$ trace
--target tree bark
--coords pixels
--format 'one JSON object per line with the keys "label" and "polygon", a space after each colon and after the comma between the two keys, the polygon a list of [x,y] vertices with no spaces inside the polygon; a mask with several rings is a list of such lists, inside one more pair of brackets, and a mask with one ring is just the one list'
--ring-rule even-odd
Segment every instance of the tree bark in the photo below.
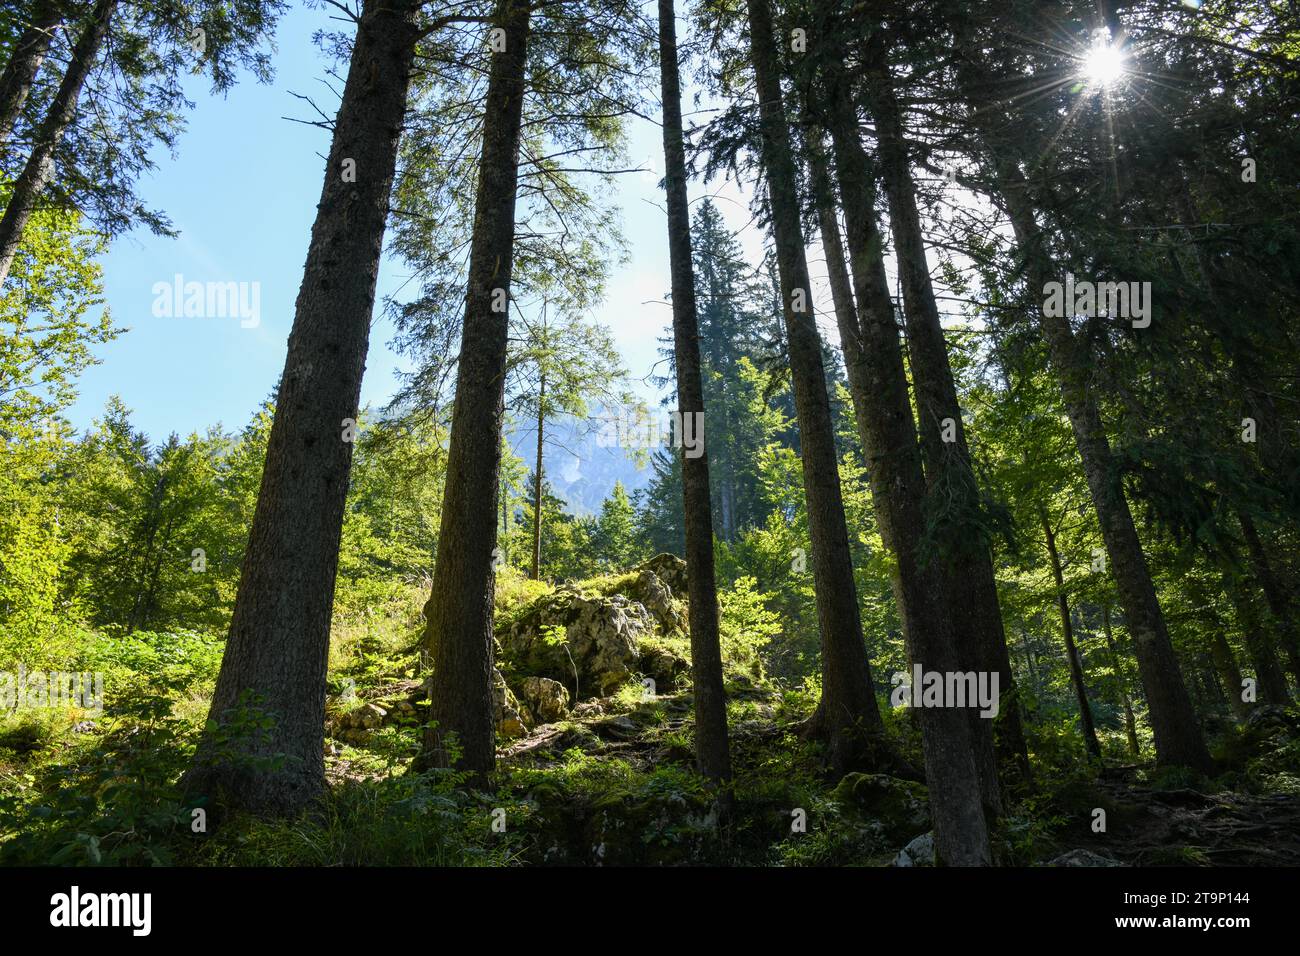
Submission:
{"label": "tree bark", "polygon": [[543,484],[544,473],[543,458],[544,428],[545,423],[544,408],[546,377],[544,368],[540,371],[538,409],[536,421],[537,435],[536,447],[532,561],[531,576],[532,580],[539,580],[542,542],[543,506],[544,501]]}
{"label": "tree bark", "polygon": [[54,171],[55,152],[65,132],[75,119],[79,97],[86,79],[93,68],[106,35],[118,0],[98,0],[72,51],[70,61],[48,112],[36,132],[33,147],[17,180],[0,222],[0,287],[8,275],[21,244],[25,228]]}
{"label": "tree bark", "polygon": [[1120,664],[1117,648],[1113,638],[1110,616],[1110,606],[1107,602],[1103,607],[1103,631],[1111,661],[1111,665],[1115,672],[1117,685],[1119,689],[1125,722],[1125,730],[1130,753],[1135,757],[1140,756],[1140,747],[1136,732],[1136,722],[1125,680]]}
{"label": "tree bark", "polygon": [[505,49],[493,54],[489,73],[475,220],[471,244],[467,300],[450,439],[438,551],[431,594],[426,606],[425,650],[433,661],[430,718],[418,767],[456,765],[480,775],[495,768],[495,736],[491,699],[495,524],[491,519],[499,482],[508,325],[508,303],[514,252],[516,193],[531,9],[526,0],[500,0],[492,22],[505,31]]}
{"label": "tree bark", "polygon": [[[989,543],[974,519],[981,510],[980,490],[974,474],[959,401],[930,274],[900,110],[887,64],[879,59],[871,68],[882,175],[885,183],[902,289],[910,365],[918,412],[920,440],[926,477],[932,500],[951,502],[942,526],[950,606],[961,611],[952,620],[959,653],[975,670],[999,674],[1003,702],[995,725],[1003,766],[1022,778],[1028,777],[1029,765]],[[993,726],[982,720],[976,727],[980,748],[993,748]],[[954,441],[944,441],[945,421],[950,421]]]}
{"label": "tree bark", "polygon": [[[845,222],[845,233],[858,312],[855,325],[840,328],[873,498],[882,540],[896,557],[891,579],[910,661],[928,670],[947,672],[958,670],[950,622],[945,608],[946,588],[938,567],[921,559],[920,546],[924,533],[924,480],[896,323],[881,254],[882,243],[873,212],[874,197],[867,160],[857,136],[856,124],[845,123],[847,94],[841,83],[831,85],[832,116],[829,124]],[[920,726],[939,859],[952,865],[987,865],[992,861],[986,816],[996,805],[996,786],[987,788],[987,778],[977,774],[968,715],[954,708],[918,708],[915,712]],[[848,319],[847,310],[836,315]]]}
{"label": "tree bark", "polygon": [[7,145],[49,49],[58,26],[64,21],[61,5],[53,0],[36,0],[32,8],[30,21],[17,40],[0,79],[0,161],[4,157]]}
{"label": "tree bark", "polygon": [[1277,626],[1281,645],[1286,655],[1289,667],[1297,686],[1300,686],[1300,641],[1291,605],[1273,569],[1272,563],[1253,519],[1242,511],[1238,513],[1252,568],[1263,592],[1272,617]]}
{"label": "tree bark", "polygon": [[[417,0],[370,0],[363,7],[330,150],[268,442],[267,455],[227,643],[209,717],[228,727],[247,706],[264,711],[274,721],[265,735],[240,739],[237,759],[227,760],[209,737],[185,783],[189,792],[219,795],[238,808],[269,813],[293,813],[324,790],[323,735],[330,625],[339,547],[353,446],[343,438],[343,421],[356,417],[394,171],[418,29]],[[355,160],[356,182],[343,182],[344,159]]]}
{"label": "tree bark", "polygon": [[[714,561],[709,465],[706,439],[701,435],[700,455],[688,455],[684,442],[681,451],[688,594],[697,764],[702,775],[722,785],[724,798],[731,776]],[[678,405],[681,417],[705,414],[693,267],[680,97],[679,71],[673,0],[658,0],[659,47],[663,112],[663,138]]]}
{"label": "tree bark", "polygon": [[1075,640],[1068,597],[1065,588],[1063,573],[1055,536],[1046,511],[1040,508],[1040,520],[1051,565],[1057,593],[1057,599],[1071,680],[1079,708],[1081,727],[1087,750],[1092,757],[1101,758],[1101,751],[1087,694],[1082,665]]}
{"label": "tree bark", "polygon": [[872,763],[876,740],[883,730],[866,655],[839,478],[833,428],[822,357],[822,343],[815,324],[797,195],[794,161],[782,97],[768,0],[748,0],[751,49],[760,107],[762,158],[767,177],[787,342],[800,439],[814,581],[822,646],[823,694],[819,716],[828,735],[831,763],[839,772]]}

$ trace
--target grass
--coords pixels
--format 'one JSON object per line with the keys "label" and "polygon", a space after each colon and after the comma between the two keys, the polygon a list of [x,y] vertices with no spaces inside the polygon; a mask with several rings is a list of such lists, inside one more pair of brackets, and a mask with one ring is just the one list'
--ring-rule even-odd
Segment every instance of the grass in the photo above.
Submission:
{"label": "grass", "polygon": [[[881,838],[881,826],[837,802],[819,744],[802,739],[793,729],[813,712],[821,691],[815,679],[787,683],[755,674],[749,659],[727,666],[734,791],[731,815],[720,819],[709,784],[694,771],[694,730],[688,690],[665,689],[649,700],[638,678],[619,687],[601,717],[560,722],[556,747],[516,764],[502,763],[489,785],[476,787],[451,772],[409,773],[419,742],[419,719],[373,731],[363,743],[342,743],[328,763],[333,785],[316,807],[289,820],[262,820],[236,813],[197,829],[195,811],[175,790],[202,728],[221,655],[220,637],[190,630],[166,634],[91,634],[85,640],[76,666],[105,673],[106,707],[103,713],[31,711],[0,717],[0,863],[256,865],[431,865],[500,866],[558,863],[817,865],[882,865],[894,857],[899,843]],[[1009,805],[996,838],[1004,861],[1025,865],[1059,853],[1072,828],[1098,801],[1094,768],[1079,762],[1077,735],[1068,716],[1034,727],[1035,788]],[[336,617],[331,650],[331,715],[350,705],[336,699],[351,689],[364,699],[374,690],[421,677],[417,653],[424,585],[411,584],[389,591],[384,603],[343,605]],[[1215,784],[1257,793],[1300,794],[1300,740],[1281,731],[1238,728],[1214,743],[1224,774]],[[554,591],[550,586],[503,573],[498,598],[506,615]],[[906,712],[884,709],[886,731],[897,747],[918,767],[922,761],[915,725]],[[1206,783],[1180,771],[1143,771],[1139,782],[1150,790],[1175,790]],[[684,655],[690,648],[682,635],[654,636],[645,642]],[[636,575],[609,575],[581,585],[611,591]],[[638,729],[613,732],[600,725],[616,714],[630,717]],[[1194,851],[1169,851],[1168,862],[1203,863]],[[93,719],[93,732],[73,733],[72,725]]]}

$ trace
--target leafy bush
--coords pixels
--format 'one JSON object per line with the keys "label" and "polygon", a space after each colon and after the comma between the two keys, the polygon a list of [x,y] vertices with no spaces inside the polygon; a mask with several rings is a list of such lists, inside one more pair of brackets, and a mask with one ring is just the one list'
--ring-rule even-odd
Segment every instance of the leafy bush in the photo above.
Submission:
{"label": "leafy bush", "polygon": [[720,627],[720,641],[724,663],[735,669],[745,671],[755,678],[761,678],[763,671],[762,653],[771,640],[783,633],[779,616],[767,607],[769,596],[758,590],[756,579],[751,576],[741,576],[730,588],[719,591]]}

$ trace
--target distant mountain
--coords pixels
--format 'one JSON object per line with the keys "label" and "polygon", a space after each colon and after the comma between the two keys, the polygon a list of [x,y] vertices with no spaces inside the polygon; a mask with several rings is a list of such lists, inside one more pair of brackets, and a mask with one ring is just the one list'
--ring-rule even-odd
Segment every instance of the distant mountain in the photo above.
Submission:
{"label": "distant mountain", "polygon": [[[617,481],[621,481],[628,495],[648,485],[653,473],[648,460],[639,468],[634,458],[635,450],[610,444],[608,429],[603,432],[599,421],[562,419],[547,424],[544,454],[545,476],[557,497],[561,498],[575,515],[598,514],[602,502],[608,497]],[[536,428],[517,428],[510,431],[508,436],[514,453],[522,458],[530,472],[534,464]]]}

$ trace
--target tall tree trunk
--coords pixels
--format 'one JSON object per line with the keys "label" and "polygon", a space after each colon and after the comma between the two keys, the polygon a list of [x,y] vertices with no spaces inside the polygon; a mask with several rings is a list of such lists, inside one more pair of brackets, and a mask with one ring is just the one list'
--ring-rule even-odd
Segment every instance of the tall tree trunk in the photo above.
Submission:
{"label": "tall tree trunk", "polygon": [[853,406],[860,439],[866,457],[866,422],[871,413],[872,397],[862,349],[862,336],[836,210],[836,200],[823,145],[818,131],[810,129],[805,140],[808,156],[810,187],[814,199],[820,237],[826,264],[833,309],[840,337],[851,402]]}
{"label": "tall tree trunk", "polygon": [[1250,708],[1242,698],[1243,688],[1242,675],[1232,651],[1221,628],[1210,628],[1209,633],[1209,648],[1212,662],[1221,682],[1225,687],[1229,703],[1237,719],[1244,719],[1250,714]]}
{"label": "tall tree trunk", "polygon": [[[1208,773],[1212,766],[1169,635],[1093,391],[1089,363],[1066,318],[1049,316],[1040,308],[1040,324],[1087,479],[1125,619],[1131,634],[1147,702],[1159,764],[1180,765]],[[1031,296],[1042,294],[1049,275],[1049,264],[1026,192],[1026,184],[1012,162],[998,161],[999,185],[1027,271]]]}
{"label": "tall tree trunk", "polygon": [[[1209,774],[1212,764],[1183,679],[1099,411],[1089,360],[1083,345],[1076,341],[1066,317],[1049,315],[1039,307],[1040,326],[1087,479],[1126,623],[1133,638],[1159,764],[1182,765]],[[1035,217],[1035,210],[1018,149],[996,135],[994,117],[1009,125],[1011,121],[993,104],[981,100],[980,91],[994,89],[976,53],[965,50],[966,43],[958,43],[964,50],[957,67],[963,94],[971,104],[978,132],[992,158],[996,181],[1024,263],[1030,297],[1041,296],[1054,268]]]}
{"label": "tall tree trunk", "polygon": [[1251,594],[1236,574],[1228,572],[1224,574],[1223,584],[1224,590],[1235,610],[1249,658],[1254,668],[1258,689],[1258,700],[1263,703],[1285,707],[1290,701],[1285,677],[1279,664],[1271,641],[1263,629],[1259,613]]}
{"label": "tall tree trunk", "polygon": [[[697,765],[702,775],[727,786],[731,776],[716,589],[707,440],[701,440],[700,454],[692,456],[682,442],[682,474]],[[659,0],[658,8],[665,175],[672,295],[674,344],[679,415],[704,417],[704,400],[693,268],[680,97],[679,71],[673,0]]]}
{"label": "tall tree trunk", "polygon": [[1029,672],[1033,689],[1035,696],[1039,693],[1039,684],[1037,671],[1035,666],[1034,659],[1026,631],[1022,628],[1020,628],[1021,641],[1025,656],[1027,668]]}
{"label": "tall tree trunk", "polygon": [[[202,747],[186,783],[192,793],[220,792],[238,808],[292,814],[324,789],[323,734],[330,627],[338,554],[353,446],[343,438],[343,422],[357,414],[380,258],[418,28],[418,0],[369,0],[363,7],[333,137],[276,403],[263,474],[226,647],[209,717],[224,725],[248,705],[264,710],[274,722],[265,735],[239,741],[240,760],[223,760],[225,745]],[[356,182],[344,182],[340,171],[346,159],[355,160]]]}
{"label": "tall tree trunk", "polygon": [[98,0],[72,51],[71,58],[49,111],[36,131],[33,147],[17,180],[0,222],[0,287],[7,277],[22,241],[24,230],[53,172],[55,152],[65,132],[75,119],[78,100],[86,79],[95,65],[118,0]]}
{"label": "tall tree trunk", "polygon": [[433,661],[430,716],[419,766],[452,764],[450,737],[455,736],[460,768],[481,774],[495,769],[495,737],[491,698],[495,533],[491,516],[499,481],[508,327],[508,302],[513,263],[518,166],[531,10],[528,0],[500,0],[491,23],[505,30],[505,49],[493,54],[489,73],[475,220],[471,244],[467,300],[452,422],[438,553],[430,598],[426,604],[425,650]]}
{"label": "tall tree trunk", "polygon": [[[1254,350],[1239,342],[1235,336],[1219,336],[1229,363],[1228,374],[1241,391],[1243,399],[1242,411],[1259,423],[1260,469],[1286,486],[1293,471],[1293,449],[1282,428],[1282,420],[1272,394],[1258,383],[1266,380],[1260,369]],[[1237,515],[1247,544],[1249,561],[1278,629],[1278,635],[1296,679],[1300,684],[1300,641],[1290,609],[1274,576],[1252,518],[1240,508]],[[1223,299],[1212,260],[1203,243],[1192,243],[1193,254],[1201,282],[1216,313],[1224,313]],[[1270,638],[1255,628],[1250,646],[1260,648],[1267,676],[1260,683],[1274,685],[1270,696],[1279,701],[1277,691],[1286,689],[1284,675],[1277,683],[1274,665],[1266,662],[1273,654]],[[1185,175],[1180,169],[1177,174],[1177,199],[1180,216],[1189,228],[1198,224],[1201,218]],[[1233,593],[1233,602],[1250,601],[1250,595]]]}
{"label": "tall tree trunk", "polygon": [[1087,694],[1082,665],[1075,640],[1068,597],[1065,588],[1062,568],[1054,532],[1045,509],[1040,509],[1040,519],[1050,560],[1057,593],[1057,599],[1071,680],[1079,708],[1081,727],[1087,750],[1092,757],[1101,758],[1101,751]]}
{"label": "tall tree trunk", "polygon": [[1274,572],[1270,558],[1253,519],[1243,512],[1239,512],[1239,518],[1247,548],[1251,566],[1263,592],[1273,620],[1278,628],[1280,642],[1288,661],[1289,668],[1296,683],[1300,687],[1300,644],[1294,615],[1287,596]]}
{"label": "tall tree trunk", "polygon": [[1112,631],[1110,615],[1110,603],[1103,604],[1103,631],[1119,691],[1124,715],[1126,736],[1130,752],[1135,757],[1140,756],[1140,747],[1136,732],[1136,722],[1125,678],[1120,666],[1120,660]]}
{"label": "tall tree trunk", "polygon": [[536,446],[533,535],[531,577],[534,581],[540,579],[544,495],[543,488],[544,473],[543,456],[544,428],[545,422],[544,407],[546,379],[545,368],[540,371],[538,409],[536,422],[537,436]]}
{"label": "tall tree trunk", "polygon": [[[972,467],[959,401],[930,274],[904,132],[904,123],[884,54],[870,67],[882,173],[886,188],[904,303],[909,360],[918,409],[920,442],[927,481],[933,499],[950,503],[942,526],[950,605],[961,610],[953,620],[959,654],[976,670],[998,674],[1003,701],[996,724],[1003,766],[1024,778],[1028,773],[1028,760],[991,555],[991,544],[980,527],[981,495]],[[993,726],[982,720],[976,727],[978,748],[993,748]],[[944,440],[948,429],[953,440]]]}
{"label": "tall tree trunk", "polygon": [[795,166],[784,109],[768,0],[748,0],[752,58],[760,105],[762,159],[766,171],[792,381],[800,439],[822,653],[823,695],[819,711],[823,728],[828,732],[832,765],[841,771],[873,762],[876,742],[883,730],[865,648],[839,478],[833,428],[822,357],[822,343],[815,324],[796,188]]}
{"label": "tall tree trunk", "polygon": [[[856,124],[845,121],[853,113],[842,82],[831,88],[832,117],[829,126],[845,221],[845,233],[858,309],[857,323],[841,332],[873,499],[882,539],[896,557],[891,579],[910,661],[928,670],[946,672],[958,670],[950,622],[945,609],[945,583],[936,565],[923,561],[919,546],[924,536],[924,480],[895,318],[881,254],[882,244],[873,213],[873,194],[867,160],[857,136]],[[968,715],[954,708],[918,708],[914,712],[920,726],[939,858],[949,865],[986,865],[992,861],[986,816],[998,794],[976,770]]]}
{"label": "tall tree trunk", "polygon": [[35,0],[28,23],[12,49],[10,57],[0,78],[0,161],[4,157],[7,145],[58,27],[64,21],[61,5],[53,0]]}

